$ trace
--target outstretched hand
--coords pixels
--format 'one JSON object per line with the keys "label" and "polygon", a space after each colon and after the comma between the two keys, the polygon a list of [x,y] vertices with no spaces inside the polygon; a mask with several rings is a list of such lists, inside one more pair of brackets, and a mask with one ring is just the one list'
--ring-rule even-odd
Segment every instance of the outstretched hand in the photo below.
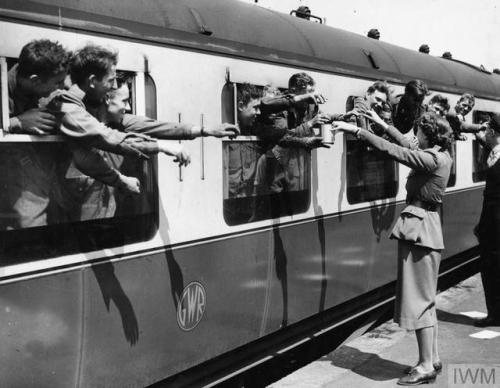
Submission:
{"label": "outstretched hand", "polygon": [[120,173],[119,175],[118,188],[126,192],[134,194],[140,194],[140,183],[138,179],[134,177],[124,175]]}
{"label": "outstretched hand", "polygon": [[360,115],[362,115],[364,117],[375,123],[380,126],[384,128],[387,125],[374,110],[368,110]]}
{"label": "outstretched hand", "polygon": [[331,124],[334,130],[339,130],[347,133],[351,133],[353,134],[357,132],[360,128],[359,128],[355,125],[347,122],[341,121],[335,121]]}
{"label": "outstretched hand", "polygon": [[355,121],[357,117],[361,116],[364,112],[365,114],[365,110],[362,111],[357,109],[352,109],[354,110],[349,111],[344,114],[343,113],[344,121]]}
{"label": "outstretched hand", "polygon": [[309,139],[307,139],[306,143],[308,148],[312,149],[319,148],[329,148],[331,147],[327,144],[323,142],[322,138],[317,137],[313,137]]}
{"label": "outstretched hand", "polygon": [[178,162],[180,166],[187,166],[191,161],[189,152],[185,150],[181,144],[172,142],[167,140],[158,140],[159,151],[167,155],[174,157],[174,162]]}
{"label": "outstretched hand", "polygon": [[179,166],[185,166],[189,165],[191,161],[189,153],[186,150],[182,149],[180,151],[174,154],[174,162],[180,163],[179,164]]}
{"label": "outstretched hand", "polygon": [[321,94],[317,92],[311,92],[313,93],[298,94],[293,97],[294,103],[309,102],[309,103],[318,104],[322,104],[326,102],[327,100],[328,99]]}
{"label": "outstretched hand", "polygon": [[312,92],[314,93],[308,93],[303,96],[308,96],[308,100],[316,104],[322,104],[326,102],[327,100],[328,99],[321,94],[316,92]]}
{"label": "outstretched hand", "polygon": [[312,127],[324,124],[326,124],[330,123],[330,118],[328,115],[321,113],[316,114],[311,120],[308,121],[309,126],[312,128]]}
{"label": "outstretched hand", "polygon": [[226,123],[221,124],[214,127],[207,127],[203,129],[204,133],[208,136],[212,136],[215,137],[220,138],[228,136],[230,138],[234,138],[240,134],[240,131],[237,125]]}

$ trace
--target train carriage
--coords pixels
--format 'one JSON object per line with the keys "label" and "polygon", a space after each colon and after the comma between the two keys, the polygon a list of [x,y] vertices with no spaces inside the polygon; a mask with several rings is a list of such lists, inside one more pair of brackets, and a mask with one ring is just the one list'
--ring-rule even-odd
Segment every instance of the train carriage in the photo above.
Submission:
{"label": "train carriage", "polygon": [[[259,363],[268,357],[265,349],[278,343],[297,346],[312,326],[320,332],[392,302],[396,273],[396,245],[387,237],[405,201],[404,183],[408,170],[339,134],[330,149],[299,151],[290,160],[296,172],[297,188],[281,195],[258,198],[253,194],[230,191],[244,168],[230,158],[230,153],[249,148],[247,164],[254,167],[261,155],[255,145],[258,139],[248,136],[226,139],[201,138],[181,142],[191,152],[192,165],[180,168],[163,155],[133,165],[134,174],[140,178],[144,193],[127,201],[127,208],[118,215],[24,229],[1,228],[0,260],[0,381],[8,387],[107,387],[146,386],[168,378],[172,385],[187,384],[190,371],[204,377],[189,384],[213,384],[229,375],[218,367],[217,361],[235,359],[234,369],[250,367],[248,353]],[[133,73],[133,112],[162,120],[208,125],[234,119],[235,92],[241,83],[285,87],[291,74],[306,71],[328,99],[322,111],[344,113],[348,96],[362,95],[374,80],[385,79],[400,94],[409,79],[423,79],[432,91],[445,95],[453,106],[464,91],[476,95],[476,109],[468,120],[477,120],[482,112],[500,112],[500,77],[464,63],[437,58],[252,5],[228,0],[117,1],[37,0],[0,0],[2,125],[1,150],[27,145],[54,148],[54,158],[64,143],[61,137],[8,134],[7,73],[25,43],[41,37],[59,41],[72,51],[90,42],[119,50],[119,69]],[[455,173],[447,189],[443,210],[445,246],[443,268],[451,269],[465,261],[455,259],[466,253],[472,258],[477,242],[471,231],[479,217],[484,177],[479,145],[471,139],[456,144]],[[272,205],[258,218],[252,218],[249,208],[256,199]],[[3,168],[1,187],[8,185],[8,172]],[[210,370],[213,377],[202,375]]]}

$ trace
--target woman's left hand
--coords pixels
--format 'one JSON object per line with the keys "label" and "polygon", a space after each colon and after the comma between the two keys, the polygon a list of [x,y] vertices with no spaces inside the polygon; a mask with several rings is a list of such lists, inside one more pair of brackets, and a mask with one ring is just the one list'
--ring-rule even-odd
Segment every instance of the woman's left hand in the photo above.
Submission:
{"label": "woman's left hand", "polygon": [[360,128],[359,128],[355,125],[347,122],[339,121],[334,121],[332,124],[333,130],[339,130],[348,133],[354,134],[358,132]]}

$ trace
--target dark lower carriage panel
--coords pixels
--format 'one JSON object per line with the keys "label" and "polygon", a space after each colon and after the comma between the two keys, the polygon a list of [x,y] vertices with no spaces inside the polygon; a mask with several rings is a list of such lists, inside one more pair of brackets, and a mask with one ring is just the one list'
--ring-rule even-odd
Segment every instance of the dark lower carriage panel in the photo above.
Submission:
{"label": "dark lower carriage panel", "polygon": [[[16,371],[21,364],[26,373],[1,374],[3,383],[8,386],[58,386],[102,386],[108,387],[145,386],[167,378],[174,385],[181,385],[198,374],[210,370],[211,361],[222,355],[245,354],[253,348],[262,352],[277,335],[299,336],[304,325],[329,325],[387,297],[381,290],[394,282],[396,271],[396,243],[387,238],[403,204],[376,207],[369,210],[254,233],[179,249],[131,260],[95,264],[90,269],[2,285],[2,308],[18,312],[15,320],[2,313],[2,326],[7,332],[2,337],[3,361],[3,371]],[[444,209],[444,225],[447,248],[445,256],[454,255],[475,245],[472,229],[479,216],[482,189],[448,194]],[[195,327],[181,327],[177,307],[187,306],[184,291],[193,281],[203,286],[203,299],[190,299],[201,310],[193,310],[190,319],[200,319]],[[51,332],[53,321],[62,328],[55,345],[45,344],[44,335]],[[41,317],[53,317],[44,322],[25,326]],[[61,363],[61,357],[74,361]]]}

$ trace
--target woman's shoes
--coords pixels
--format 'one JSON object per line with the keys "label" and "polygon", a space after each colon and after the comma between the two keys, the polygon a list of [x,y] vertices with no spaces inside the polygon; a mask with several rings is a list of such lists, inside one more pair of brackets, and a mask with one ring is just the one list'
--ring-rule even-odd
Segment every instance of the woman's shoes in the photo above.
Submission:
{"label": "woman's shoes", "polygon": [[437,374],[436,370],[432,370],[431,372],[423,373],[419,372],[416,368],[412,368],[410,373],[400,378],[397,383],[398,385],[409,386],[424,384],[428,383],[432,383],[436,380]]}
{"label": "woman's shoes", "polygon": [[[441,361],[440,361],[433,363],[433,367],[437,374],[440,374],[442,371],[443,366]],[[405,375],[406,374],[411,374],[415,367],[409,367],[404,370]]]}

